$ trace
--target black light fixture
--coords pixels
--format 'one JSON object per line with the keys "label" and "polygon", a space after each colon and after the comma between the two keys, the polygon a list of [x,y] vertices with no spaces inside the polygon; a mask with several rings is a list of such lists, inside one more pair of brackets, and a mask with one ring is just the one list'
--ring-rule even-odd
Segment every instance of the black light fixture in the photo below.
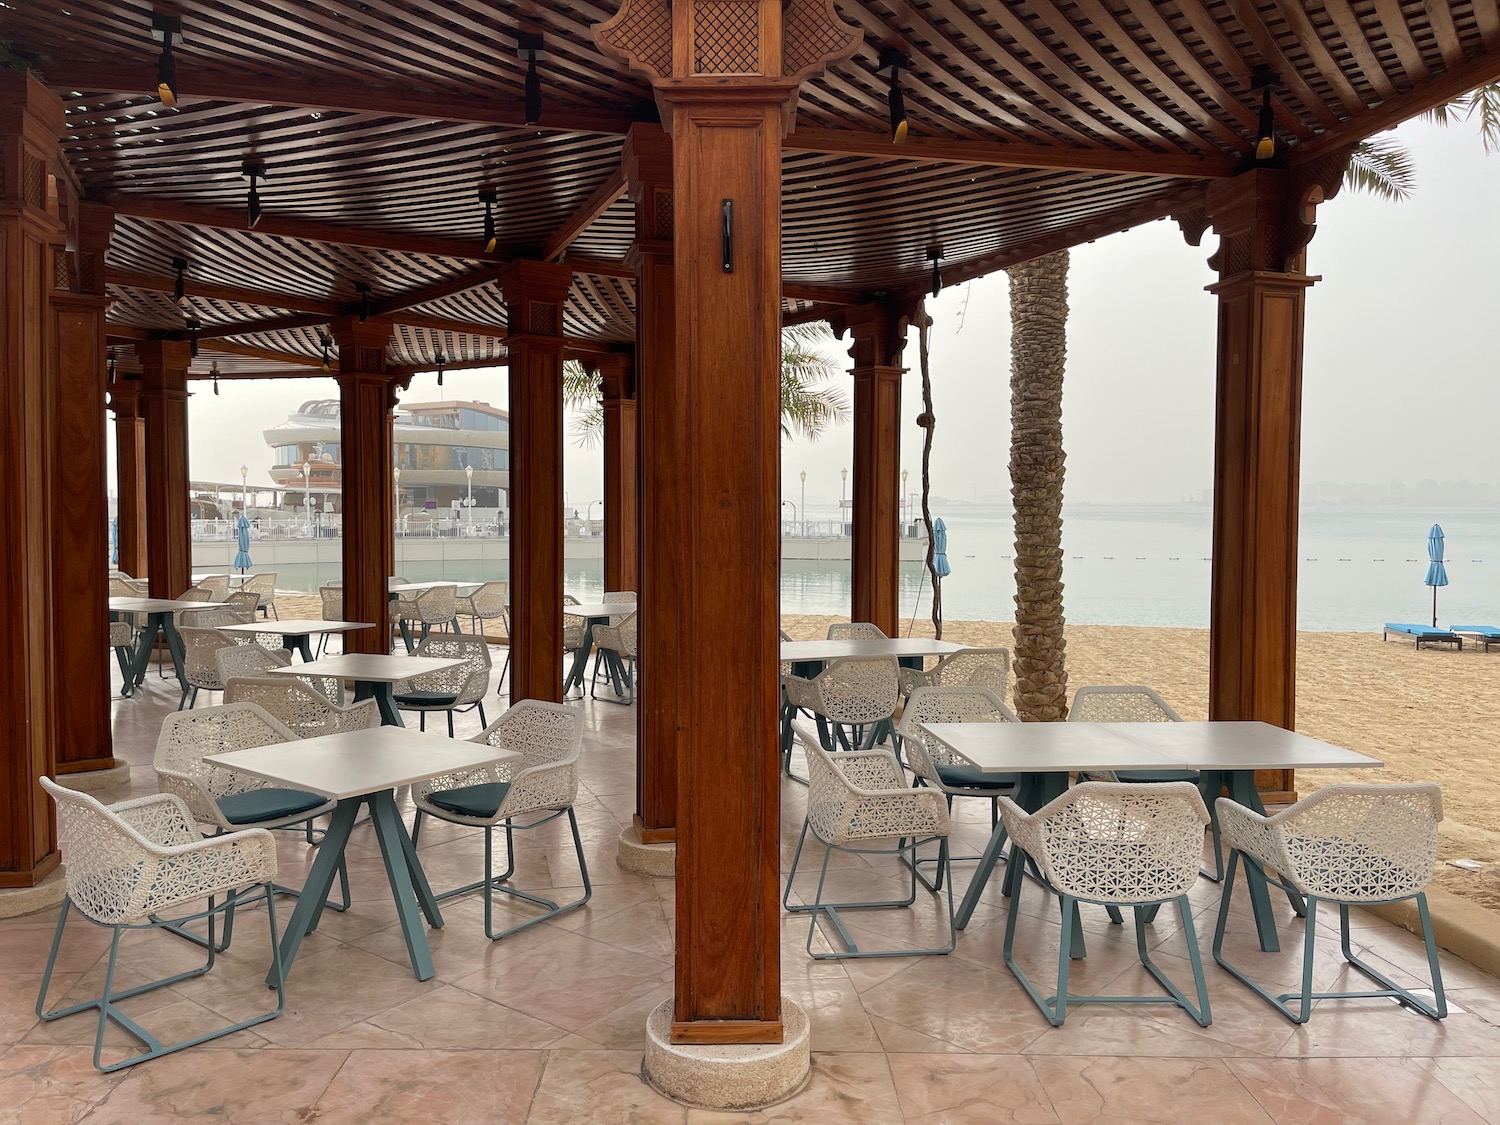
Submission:
{"label": "black light fixture", "polygon": [[175,271],[175,279],[173,291],[173,301],[179,307],[185,308],[187,304],[185,288],[185,272],[189,262],[183,258],[173,258],[170,263]]}
{"label": "black light fixture", "polygon": [[107,380],[108,384],[112,386],[116,383],[117,375],[117,355],[115,349],[111,347],[106,350],[106,364]]}
{"label": "black light fixture", "polygon": [[529,125],[538,123],[542,112],[542,100],[540,79],[537,69],[537,60],[543,53],[544,41],[541,32],[518,31],[518,55],[527,62],[524,84],[524,122]]}
{"label": "black light fixture", "polygon": [[907,139],[908,125],[900,82],[900,71],[910,68],[910,60],[898,50],[892,47],[882,47],[880,51],[878,72],[882,73],[889,70],[887,101],[889,124],[892,143],[901,144]]}
{"label": "black light fixture", "polygon": [[444,351],[440,349],[437,353],[436,358],[437,385],[441,387],[443,385],[444,369],[446,358]]}
{"label": "black light fixture", "polygon": [[493,208],[498,198],[496,190],[491,188],[480,188],[478,196],[484,206],[484,214],[483,229],[484,249],[486,253],[494,253],[497,243],[497,236]]}
{"label": "black light fixture", "polygon": [[189,316],[186,320],[186,327],[189,333],[190,357],[197,358],[199,350],[198,333],[202,326],[200,321],[194,316]]}
{"label": "black light fixture", "polygon": [[1262,64],[1255,67],[1251,77],[1251,90],[1261,89],[1262,99],[1258,120],[1254,155],[1255,161],[1269,161],[1275,156],[1274,115],[1271,97],[1272,88],[1279,85],[1279,75],[1268,66]]}
{"label": "black light fixture", "polygon": [[372,311],[370,296],[373,287],[368,283],[355,281],[354,286],[359,295],[358,321],[362,322],[367,321]]}
{"label": "black light fixture", "polygon": [[215,396],[220,395],[219,378],[220,373],[217,359],[212,362],[210,373],[212,380],[212,389]]}
{"label": "black light fixture", "polygon": [[940,264],[943,254],[941,246],[928,247],[927,254],[927,259],[932,262],[930,291],[932,297],[937,297],[942,290],[942,278],[940,270]]}
{"label": "black light fixture", "polygon": [[331,370],[331,341],[327,334],[319,332],[319,341],[321,348],[321,370],[326,373]]}
{"label": "black light fixture", "polygon": [[258,180],[266,177],[266,167],[262,163],[246,161],[242,166],[241,175],[249,178],[250,183],[247,199],[247,229],[254,230],[262,219],[262,210],[257,185]]}
{"label": "black light fixture", "polygon": [[157,66],[157,93],[161,102],[170,109],[177,106],[177,92],[178,88],[173,50],[173,45],[182,41],[181,16],[152,13],[152,39],[163,43]]}

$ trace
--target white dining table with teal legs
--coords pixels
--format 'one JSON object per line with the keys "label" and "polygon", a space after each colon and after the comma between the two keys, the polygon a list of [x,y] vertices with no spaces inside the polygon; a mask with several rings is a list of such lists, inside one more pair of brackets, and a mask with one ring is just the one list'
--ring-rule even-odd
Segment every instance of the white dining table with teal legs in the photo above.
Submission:
{"label": "white dining table with teal legs", "polygon": [[122,695],[128,697],[142,684],[158,634],[166,641],[179,685],[185,690],[183,667],[184,651],[182,641],[175,625],[175,614],[179,612],[218,608],[228,603],[154,598],[112,597],[107,600],[110,614],[143,614],[147,618],[140,632],[124,681]]}

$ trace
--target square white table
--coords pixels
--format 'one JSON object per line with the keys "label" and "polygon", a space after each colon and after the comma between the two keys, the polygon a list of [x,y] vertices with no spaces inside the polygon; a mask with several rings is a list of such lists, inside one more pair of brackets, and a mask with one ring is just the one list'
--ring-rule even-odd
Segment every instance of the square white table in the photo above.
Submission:
{"label": "square white table", "polygon": [[283,974],[289,974],[304,936],[316,926],[342,859],[360,804],[368,804],[414,973],[420,981],[435,975],[429,945],[417,911],[435,928],[443,925],[441,914],[394,801],[394,789],[444,774],[477,768],[520,758],[518,753],[475,743],[388,727],[380,727],[246,749],[205,757],[206,761],[285,787],[310,791],[338,801],[281,943]]}
{"label": "square white table", "polygon": [[[388,579],[389,601],[396,602],[404,594],[420,594],[437,587],[453,586],[457,595],[458,589],[466,587],[476,589],[485,583],[481,582],[439,580],[430,582],[398,583],[393,579]],[[416,643],[413,636],[410,619],[398,617],[398,626],[408,653],[413,652]],[[451,622],[454,632],[461,632],[456,613]],[[424,623],[422,635],[423,639],[428,635],[430,624]]]}
{"label": "square white table", "polygon": [[159,633],[165,638],[173,661],[176,678],[185,695],[187,688],[183,672],[184,649],[174,619],[177,612],[223,607],[229,603],[156,598],[112,597],[107,600],[110,613],[146,614],[146,623],[140,632],[136,649],[125,671],[122,696],[128,697],[142,684],[156,637]]}
{"label": "square white table", "polygon": [[235,633],[258,634],[278,634],[282,636],[282,648],[288,652],[299,652],[306,663],[314,660],[309,640],[310,636],[331,633],[345,633],[374,627],[373,623],[325,620],[321,619],[288,619],[274,620],[262,619],[246,623],[220,627],[220,631]]}
{"label": "square white table", "polygon": [[427,673],[449,669],[466,663],[462,659],[353,653],[331,656],[287,668],[272,669],[267,673],[299,676],[318,676],[353,680],[355,684],[355,702],[371,697],[376,700],[383,726],[405,727],[394,699],[392,686],[395,682]]}
{"label": "square white table", "polygon": [[[638,611],[638,605],[635,601],[564,604],[563,613],[568,616],[583,617],[586,621],[582,645],[575,651],[572,664],[564,680],[563,693],[565,697],[575,685],[582,691],[582,684],[589,656],[593,648],[593,629],[596,624],[607,623],[611,617],[623,617]],[[614,687],[619,692],[618,681]]]}

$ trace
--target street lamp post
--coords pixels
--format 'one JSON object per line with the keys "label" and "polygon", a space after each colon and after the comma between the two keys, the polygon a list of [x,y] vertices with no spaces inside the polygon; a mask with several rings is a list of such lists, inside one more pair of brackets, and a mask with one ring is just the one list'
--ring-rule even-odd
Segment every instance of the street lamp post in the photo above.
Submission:
{"label": "street lamp post", "polygon": [[849,472],[845,467],[841,472],[841,499],[839,520],[841,536],[845,534],[848,527],[848,523],[845,513],[847,509],[847,483]]}
{"label": "street lamp post", "polygon": [[470,533],[472,536],[473,520],[473,503],[472,482],[474,469],[472,464],[466,464],[465,469],[467,480],[467,494],[466,505],[468,509],[468,522],[470,529]]}
{"label": "street lamp post", "polygon": [[586,522],[592,524],[592,507],[596,504],[601,505],[601,513],[603,503],[602,499],[598,499],[588,502],[586,509]]}
{"label": "street lamp post", "polygon": [[242,514],[248,518],[248,487],[247,483],[248,471],[248,467],[242,464],[240,470],[242,478]]}
{"label": "street lamp post", "polygon": [[306,527],[309,538],[312,533],[310,478],[310,462],[305,460],[302,468],[304,479],[304,504]]}
{"label": "street lamp post", "polygon": [[399,533],[400,511],[400,491],[399,484],[401,473],[400,466],[393,467],[393,475],[395,498],[395,510],[394,514],[395,522],[394,527]]}
{"label": "street lamp post", "polygon": [[904,512],[903,517],[903,523],[908,523],[910,519],[910,509],[906,503],[908,496],[906,488],[908,476],[908,471],[903,469],[901,474],[903,507]]}
{"label": "street lamp post", "polygon": [[784,500],[781,502],[783,506],[789,506],[793,508],[792,522],[794,525],[797,521],[797,505],[789,500]]}
{"label": "street lamp post", "polygon": [[800,527],[800,533],[802,537],[806,537],[806,517],[805,486],[808,473],[804,470],[799,473],[801,485],[801,503],[802,519]]}

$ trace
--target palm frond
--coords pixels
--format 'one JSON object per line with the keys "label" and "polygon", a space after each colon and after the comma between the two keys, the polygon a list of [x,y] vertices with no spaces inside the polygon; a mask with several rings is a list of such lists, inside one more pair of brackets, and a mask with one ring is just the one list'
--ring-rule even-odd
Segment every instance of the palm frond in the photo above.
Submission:
{"label": "palm frond", "polygon": [[1353,191],[1361,191],[1390,202],[1398,202],[1408,199],[1416,188],[1415,168],[1409,150],[1394,138],[1380,138],[1360,142],[1351,157],[1344,179],[1344,186]]}
{"label": "palm frond", "polygon": [[1469,121],[1477,118],[1481,141],[1486,154],[1500,151],[1500,83],[1488,83],[1422,113],[1422,118],[1443,126],[1454,124],[1460,120]]}

